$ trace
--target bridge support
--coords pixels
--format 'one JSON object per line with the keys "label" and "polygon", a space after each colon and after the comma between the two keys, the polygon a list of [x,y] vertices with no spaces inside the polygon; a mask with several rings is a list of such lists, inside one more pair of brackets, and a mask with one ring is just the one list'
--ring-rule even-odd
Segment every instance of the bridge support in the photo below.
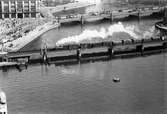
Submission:
{"label": "bridge support", "polygon": [[79,49],[81,48],[77,49],[76,53],[78,62],[80,62],[81,58],[82,58],[81,49]]}
{"label": "bridge support", "polygon": [[47,64],[48,62],[47,52],[47,48],[46,43],[42,49],[41,47],[41,52],[43,63]]}
{"label": "bridge support", "polygon": [[113,13],[111,11],[110,16],[110,23],[114,22],[113,21]]}
{"label": "bridge support", "polygon": [[84,24],[84,16],[82,14],[80,20],[81,26],[85,25]]}
{"label": "bridge support", "polygon": [[47,58],[48,60],[47,56],[47,53],[45,49],[42,49],[43,54],[42,55],[43,63],[47,63]]}
{"label": "bridge support", "polygon": [[112,46],[108,48],[108,52],[109,58],[110,59],[113,57],[114,53],[114,51],[113,46]]}
{"label": "bridge support", "polygon": [[164,42],[163,45],[164,48],[167,48],[167,42]]}
{"label": "bridge support", "polygon": [[137,52],[141,52],[142,55],[144,51],[144,47],[142,43],[141,45],[136,46],[136,50]]}
{"label": "bridge support", "polygon": [[138,14],[138,21],[142,20],[141,19],[141,15],[139,10],[137,16]]}

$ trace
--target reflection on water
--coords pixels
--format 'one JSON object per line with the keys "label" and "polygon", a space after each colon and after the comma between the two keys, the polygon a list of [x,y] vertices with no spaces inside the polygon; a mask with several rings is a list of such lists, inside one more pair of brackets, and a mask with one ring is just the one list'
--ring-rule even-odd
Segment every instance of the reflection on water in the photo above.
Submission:
{"label": "reflection on water", "polygon": [[[132,114],[136,113],[143,114],[143,113],[150,114],[154,113],[159,114],[165,114],[167,105],[166,98],[167,100],[167,77],[166,79],[167,73],[167,55],[165,52],[164,54],[156,55],[145,57],[141,57],[130,59],[125,59],[115,60],[103,62],[98,62],[85,64],[81,64],[65,66],[58,66],[52,65],[48,66],[42,65],[33,66],[29,66],[27,70],[19,71],[13,69],[6,72],[0,72],[0,88],[6,92],[9,112],[9,114],[106,114],[113,114],[117,113],[122,114]],[[111,26],[109,22],[98,22],[100,23],[87,24],[82,28],[78,25],[63,26],[59,29],[55,29],[50,31],[42,36],[39,40],[32,43],[28,48],[35,49],[40,48],[40,42],[44,39],[50,47],[54,47],[57,41],[63,38],[67,37],[81,34],[85,30],[93,30],[100,31],[101,28],[107,29]],[[136,20],[122,22],[122,25],[126,27],[130,25],[135,28],[130,28],[135,30],[135,34],[139,34],[144,35],[144,31],[152,31],[155,22],[159,20],[156,19],[146,19],[138,23]],[[119,83],[114,83],[112,79],[115,77],[119,77],[122,81]],[[126,35],[119,34],[115,35],[115,39],[125,38]]]}
{"label": "reflection on water", "polygon": [[[114,113],[130,114],[139,113],[148,113],[146,114],[158,113],[165,114],[167,102],[166,103],[167,93],[166,85],[167,79],[167,63],[165,62],[167,59],[167,54],[154,55],[152,56],[135,58],[131,59],[115,60],[103,62],[98,62],[85,64],[65,66],[57,66],[53,65],[47,66],[32,66],[27,69],[20,72],[16,70],[10,70],[5,76],[2,72],[0,73],[1,87],[7,94],[8,106],[9,112],[13,114],[18,114],[19,112],[23,114],[51,114],[60,113],[79,114],[86,113],[93,114],[100,113],[104,114],[105,113],[109,114]],[[115,83],[111,80],[116,76],[117,76],[121,79],[121,83]]]}

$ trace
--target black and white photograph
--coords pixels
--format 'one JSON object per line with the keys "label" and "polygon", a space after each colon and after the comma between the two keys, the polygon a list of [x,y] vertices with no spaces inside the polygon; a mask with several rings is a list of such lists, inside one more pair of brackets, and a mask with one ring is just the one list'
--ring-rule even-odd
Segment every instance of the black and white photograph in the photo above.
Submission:
{"label": "black and white photograph", "polygon": [[0,0],[0,114],[167,114],[167,0]]}

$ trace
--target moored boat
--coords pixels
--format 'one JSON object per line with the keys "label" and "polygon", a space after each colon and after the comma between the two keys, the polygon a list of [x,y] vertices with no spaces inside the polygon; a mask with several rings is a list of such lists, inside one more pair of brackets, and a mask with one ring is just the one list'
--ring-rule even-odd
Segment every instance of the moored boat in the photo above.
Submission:
{"label": "moored boat", "polygon": [[84,20],[87,22],[93,22],[103,20],[105,18],[98,16],[92,16]]}
{"label": "moored boat", "polygon": [[0,92],[0,114],[8,114],[7,111],[7,104],[6,95],[1,89]]}
{"label": "moored boat", "polygon": [[167,26],[164,25],[163,22],[157,22],[155,25],[155,27],[161,30],[163,30],[167,31]]}

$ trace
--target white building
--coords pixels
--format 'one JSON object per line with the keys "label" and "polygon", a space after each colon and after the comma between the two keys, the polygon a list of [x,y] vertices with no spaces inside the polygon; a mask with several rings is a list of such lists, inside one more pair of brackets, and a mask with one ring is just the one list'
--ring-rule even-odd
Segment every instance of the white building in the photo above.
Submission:
{"label": "white building", "polygon": [[37,17],[38,10],[39,6],[39,0],[0,0],[0,18],[27,18],[25,17],[29,18],[31,17],[33,18]]}

